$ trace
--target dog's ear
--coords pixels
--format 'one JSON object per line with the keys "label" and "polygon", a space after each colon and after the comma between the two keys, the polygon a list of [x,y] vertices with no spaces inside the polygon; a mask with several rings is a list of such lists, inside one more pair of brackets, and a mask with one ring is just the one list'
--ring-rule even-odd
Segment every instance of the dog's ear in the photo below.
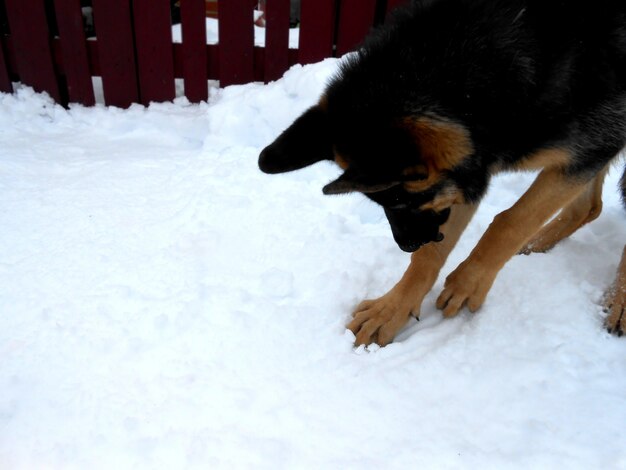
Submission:
{"label": "dog's ear", "polygon": [[327,114],[321,105],[316,105],[305,112],[271,144],[261,152],[258,163],[261,171],[271,174],[287,172],[299,169],[325,159],[333,159],[333,153]]}
{"label": "dog's ear", "polygon": [[350,169],[348,169],[337,179],[323,187],[323,193],[326,195],[344,194],[354,192],[371,193],[388,189],[400,184],[400,181],[386,180],[381,180],[375,177],[369,177]]}

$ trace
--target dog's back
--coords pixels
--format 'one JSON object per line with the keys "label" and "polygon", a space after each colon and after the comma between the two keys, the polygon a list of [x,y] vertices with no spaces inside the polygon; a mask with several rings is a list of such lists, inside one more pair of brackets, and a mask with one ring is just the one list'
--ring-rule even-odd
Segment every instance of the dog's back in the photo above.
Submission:
{"label": "dog's back", "polygon": [[580,119],[598,120],[598,132],[603,132],[613,148],[622,142],[612,142],[611,136],[623,134],[626,128],[622,118],[626,104],[626,2],[622,0],[599,0],[592,3],[581,0],[433,0],[416,2],[396,15],[393,27],[384,27],[370,37],[356,55],[345,62],[340,73],[327,92],[338,122],[353,123],[357,135],[372,121],[378,128],[383,121],[402,116],[432,113],[462,122],[470,131],[483,156],[497,155],[506,166],[538,148],[553,144],[555,139],[575,141]]}

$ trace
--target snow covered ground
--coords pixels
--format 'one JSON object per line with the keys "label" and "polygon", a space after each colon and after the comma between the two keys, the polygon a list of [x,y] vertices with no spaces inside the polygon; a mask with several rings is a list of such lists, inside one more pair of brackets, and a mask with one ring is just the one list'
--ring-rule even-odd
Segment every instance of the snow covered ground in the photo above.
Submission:
{"label": "snow covered ground", "polygon": [[548,254],[516,257],[503,268],[481,312],[444,320],[433,304],[446,274],[467,255],[495,214],[513,203],[531,181],[532,174],[511,174],[498,177],[423,307],[421,322],[413,321],[391,346],[353,349],[353,336],[344,327],[354,306],[363,298],[381,295],[398,280],[410,258],[396,247],[382,211],[361,196],[323,197],[320,188],[339,172],[326,162],[292,174],[268,176],[257,171],[257,153],[317,97],[338,61],[330,60],[312,66],[292,68],[279,82],[213,89],[210,104],[190,105],[184,101],[127,109],[74,107],[67,111],[23,87],[13,96],[0,94],[0,469],[215,469],[511,468],[626,469],[626,339],[611,337],[602,327],[601,295],[613,277],[626,236],[625,217],[615,188],[621,171],[613,170],[604,189],[605,208],[601,217]]}

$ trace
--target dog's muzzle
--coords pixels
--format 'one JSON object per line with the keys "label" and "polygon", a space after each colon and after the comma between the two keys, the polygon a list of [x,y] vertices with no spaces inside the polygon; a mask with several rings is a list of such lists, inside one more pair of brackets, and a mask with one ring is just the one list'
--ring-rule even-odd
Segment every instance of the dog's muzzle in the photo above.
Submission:
{"label": "dog's muzzle", "polygon": [[394,239],[400,248],[406,252],[412,252],[416,251],[425,244],[431,242],[438,242],[443,240],[444,236],[440,231],[440,226],[446,222],[450,213],[450,208],[440,212],[430,210],[426,211],[416,211],[408,209],[391,209],[385,208],[385,213],[390,224]]}

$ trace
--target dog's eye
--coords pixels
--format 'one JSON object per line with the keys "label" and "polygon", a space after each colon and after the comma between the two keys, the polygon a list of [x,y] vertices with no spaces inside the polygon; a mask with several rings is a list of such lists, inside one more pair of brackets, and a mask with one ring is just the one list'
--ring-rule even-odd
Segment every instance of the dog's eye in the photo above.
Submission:
{"label": "dog's eye", "polygon": [[428,179],[428,175],[426,174],[410,174],[412,175],[407,175],[402,178],[403,182],[409,182],[407,183],[414,182],[423,181]]}
{"label": "dog's eye", "polygon": [[409,206],[407,199],[401,194],[397,192],[396,191],[392,198],[389,202],[389,204],[387,207],[392,210],[400,210],[405,209]]}
{"label": "dog's eye", "polygon": [[428,172],[427,168],[423,165],[417,165],[412,167],[406,168],[403,172],[403,181],[405,182],[420,181],[428,179]]}
{"label": "dog's eye", "polygon": [[387,206],[387,209],[394,210],[402,210],[408,208],[408,204],[406,203],[401,203],[400,202]]}

